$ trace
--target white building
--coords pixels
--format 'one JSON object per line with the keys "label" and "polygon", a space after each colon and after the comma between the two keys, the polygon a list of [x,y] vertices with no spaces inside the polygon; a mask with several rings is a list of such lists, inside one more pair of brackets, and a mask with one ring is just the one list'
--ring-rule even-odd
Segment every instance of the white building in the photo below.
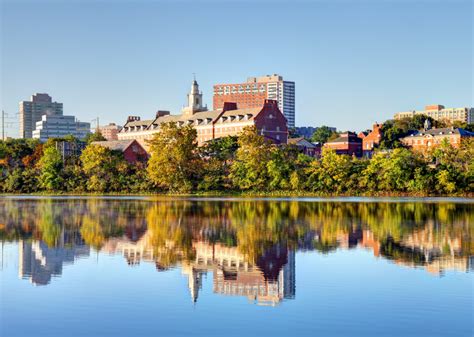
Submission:
{"label": "white building", "polygon": [[36,128],[33,132],[33,138],[38,139],[41,141],[45,141],[49,138],[54,138],[63,137],[71,135],[79,139],[84,139],[90,132],[90,123],[76,121],[75,116],[53,115],[43,115],[40,121],[36,122]]}

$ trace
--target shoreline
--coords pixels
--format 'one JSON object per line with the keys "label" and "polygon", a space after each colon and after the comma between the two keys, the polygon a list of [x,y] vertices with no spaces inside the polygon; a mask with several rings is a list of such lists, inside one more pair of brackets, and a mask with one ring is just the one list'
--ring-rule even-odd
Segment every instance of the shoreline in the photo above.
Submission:
{"label": "shoreline", "polygon": [[395,193],[372,193],[350,194],[330,194],[284,191],[286,192],[273,192],[269,193],[261,192],[213,192],[191,193],[165,193],[161,192],[149,193],[98,193],[82,192],[78,193],[56,192],[48,193],[44,192],[40,193],[0,193],[0,198],[45,198],[49,197],[56,198],[60,197],[73,198],[91,198],[95,197],[112,198],[145,198],[149,197],[164,198],[184,198],[208,200],[225,199],[302,199],[310,198],[323,199],[336,199],[341,200],[356,199],[417,199],[421,200],[428,199],[435,200],[440,199],[471,199],[474,203],[474,193],[464,194],[439,195],[431,194]]}

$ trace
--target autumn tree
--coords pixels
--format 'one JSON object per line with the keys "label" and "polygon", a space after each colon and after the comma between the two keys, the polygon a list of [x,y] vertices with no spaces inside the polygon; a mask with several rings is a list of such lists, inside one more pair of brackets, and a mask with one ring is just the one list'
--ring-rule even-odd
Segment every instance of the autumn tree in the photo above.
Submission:
{"label": "autumn tree", "polygon": [[125,185],[125,177],[121,178],[119,173],[123,172],[122,176],[126,176],[127,164],[121,153],[118,153],[107,148],[96,144],[89,144],[83,151],[80,157],[83,170],[87,178],[87,189],[91,191],[101,192],[112,191],[118,191],[122,190],[122,185]]}
{"label": "autumn tree", "polygon": [[236,153],[235,159],[231,167],[230,173],[230,177],[235,187],[243,190],[256,189],[263,190],[267,189],[268,176],[267,171],[267,165],[272,156],[270,142],[260,135],[258,135],[255,127],[246,127],[239,136],[238,142],[239,148]]}
{"label": "autumn tree", "polygon": [[199,179],[202,165],[202,161],[198,154],[197,147],[197,134],[195,129],[190,125],[179,127],[175,122],[170,123],[164,123],[160,125],[160,132],[156,133],[153,139],[149,141],[151,157],[148,163],[147,171],[150,179],[156,186],[171,191],[184,192],[188,192],[194,189]]}

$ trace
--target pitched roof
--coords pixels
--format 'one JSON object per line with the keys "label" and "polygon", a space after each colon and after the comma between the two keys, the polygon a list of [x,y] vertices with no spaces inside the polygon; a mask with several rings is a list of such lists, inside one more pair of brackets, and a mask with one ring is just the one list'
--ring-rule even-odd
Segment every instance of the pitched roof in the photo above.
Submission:
{"label": "pitched roof", "polygon": [[420,130],[411,135],[412,136],[417,137],[427,135],[436,136],[441,135],[458,134],[462,136],[473,137],[474,137],[474,133],[464,129],[460,128],[436,128],[438,129]]}
{"label": "pitched roof", "polygon": [[[214,123],[221,117],[227,117],[244,116],[248,115],[248,121],[253,119],[263,110],[263,106],[259,108],[250,108],[244,109],[228,110],[223,113],[223,109],[219,109],[208,111],[197,112],[193,114],[167,115],[163,116],[159,116],[152,120],[131,121],[126,123],[123,127],[133,127],[140,126],[147,130],[152,129],[158,126],[163,123],[174,122],[188,122],[195,123],[196,121],[203,120],[201,121],[209,120]],[[122,132],[126,131],[123,128],[121,131]]]}
{"label": "pitched roof", "polygon": [[92,142],[92,144],[97,145],[108,148],[111,150],[120,151],[124,151],[136,140],[113,140],[109,141],[98,141]]}
{"label": "pitched roof", "polygon": [[299,137],[295,138],[289,138],[288,140],[288,144],[297,145],[302,145],[308,148],[315,148],[316,146],[316,145],[310,142],[303,137]]}

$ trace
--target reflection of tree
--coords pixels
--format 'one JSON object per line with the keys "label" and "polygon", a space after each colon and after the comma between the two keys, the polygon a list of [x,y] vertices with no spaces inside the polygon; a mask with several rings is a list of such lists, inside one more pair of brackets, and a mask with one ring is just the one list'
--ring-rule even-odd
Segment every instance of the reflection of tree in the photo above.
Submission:
{"label": "reflection of tree", "polygon": [[[428,263],[419,253],[422,252],[432,257],[473,255],[474,213],[470,204],[405,202],[324,202],[251,200],[235,201],[191,201],[182,199],[130,200],[125,201],[94,198],[94,199],[18,201],[5,199],[0,201],[0,212],[5,215],[0,226],[0,238],[10,240],[21,238],[41,239],[50,246],[56,246],[61,233],[80,235],[86,243],[98,249],[102,247],[112,238],[126,237],[132,242],[136,242],[146,234],[147,242],[153,249],[154,257],[159,268],[168,268],[183,260],[190,261],[195,258],[194,243],[200,241],[235,248],[253,264],[277,247],[285,247],[291,249],[315,249],[325,253],[342,246],[350,248],[360,244],[364,245],[368,231],[381,256],[413,264]],[[406,247],[421,247],[410,252]]]}
{"label": "reflection of tree", "polygon": [[59,221],[57,222],[54,216],[53,209],[51,203],[46,203],[41,205],[40,217],[39,217],[37,225],[39,230],[41,233],[41,237],[44,242],[49,246],[47,247],[53,247],[57,245],[61,230],[59,223]]}
{"label": "reflection of tree", "polygon": [[91,217],[85,216],[83,219],[81,228],[80,229],[80,233],[85,242],[89,245],[97,250],[101,248],[103,244],[105,239],[102,228],[98,221],[93,221]]}

